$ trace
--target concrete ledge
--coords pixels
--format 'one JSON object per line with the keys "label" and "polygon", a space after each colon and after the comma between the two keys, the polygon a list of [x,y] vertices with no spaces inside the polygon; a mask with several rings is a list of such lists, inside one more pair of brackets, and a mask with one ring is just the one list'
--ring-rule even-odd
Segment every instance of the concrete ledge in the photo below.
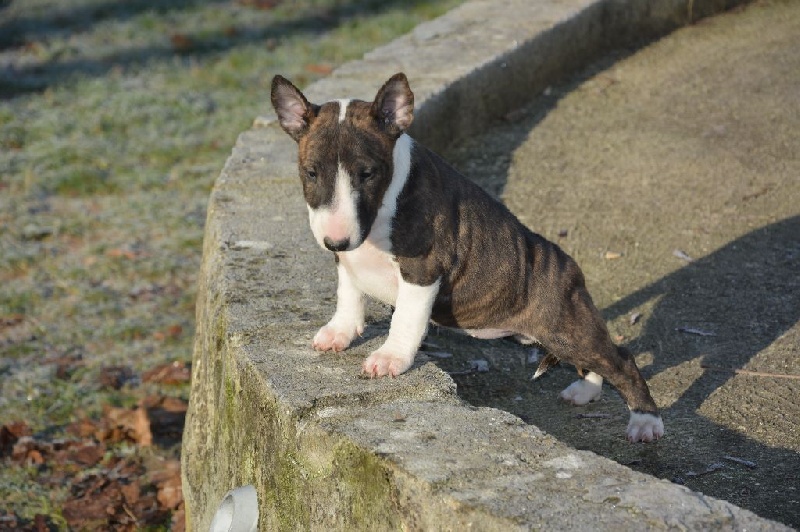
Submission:
{"label": "concrete ledge", "polygon": [[[361,359],[380,344],[388,326],[388,312],[377,304],[369,307],[369,329],[362,342],[340,355],[318,355],[308,347],[315,331],[334,310],[335,276],[332,259],[312,242],[297,176],[294,144],[268,117],[257,120],[261,127],[242,133],[210,197],[199,290],[191,399],[183,442],[183,484],[190,530],[207,530],[218,504],[231,488],[253,483],[259,497],[260,529],[459,529],[500,530],[539,528],[664,528],[776,530],[783,527],[730,504],[642,474],[588,452],[576,451],[506,412],[463,405],[449,376],[430,363],[420,363],[398,379],[368,380],[358,377]],[[313,102],[349,95],[370,100],[380,84],[394,72],[404,70],[411,80],[418,106],[413,135],[436,150],[535,98],[540,91],[614,46],[654,37],[698,17],[737,3],[719,0],[507,0],[471,2],[344,67],[305,91]]]}

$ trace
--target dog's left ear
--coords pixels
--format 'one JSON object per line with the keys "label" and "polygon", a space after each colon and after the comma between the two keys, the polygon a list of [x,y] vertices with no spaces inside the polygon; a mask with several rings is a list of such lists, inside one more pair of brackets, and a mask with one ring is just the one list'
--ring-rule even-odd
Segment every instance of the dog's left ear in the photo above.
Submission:
{"label": "dog's left ear", "polygon": [[398,73],[391,77],[379,90],[372,105],[371,113],[385,131],[393,137],[398,137],[409,128],[413,120],[413,114],[414,96],[409,86],[408,81],[404,73]]}

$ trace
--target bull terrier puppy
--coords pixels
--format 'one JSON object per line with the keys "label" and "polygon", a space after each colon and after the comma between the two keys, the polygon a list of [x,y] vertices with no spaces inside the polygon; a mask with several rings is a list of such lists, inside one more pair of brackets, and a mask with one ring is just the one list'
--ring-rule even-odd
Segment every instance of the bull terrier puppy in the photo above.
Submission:
{"label": "bull terrier puppy", "polygon": [[382,85],[373,102],[343,99],[318,105],[311,103],[290,81],[278,75],[272,81],[271,100],[283,130],[297,142],[299,150],[299,172],[313,235],[320,246],[334,253],[338,274],[337,305],[332,319],[313,337],[313,347],[320,351],[343,351],[364,329],[365,294],[394,307],[386,342],[363,361],[363,372],[373,377],[398,376],[410,368],[430,321],[485,339],[514,336],[524,342],[540,344],[549,352],[536,376],[559,359],[588,372],[560,393],[562,398],[580,406],[600,397],[604,377],[619,391],[630,409],[627,440],[650,442],[664,435],[664,426],[656,406],[630,352],[615,345],[585,285],[584,277],[576,262],[558,246],[528,229],[505,207],[431,151],[416,143],[406,132],[413,120],[414,98],[405,75],[399,72]]}

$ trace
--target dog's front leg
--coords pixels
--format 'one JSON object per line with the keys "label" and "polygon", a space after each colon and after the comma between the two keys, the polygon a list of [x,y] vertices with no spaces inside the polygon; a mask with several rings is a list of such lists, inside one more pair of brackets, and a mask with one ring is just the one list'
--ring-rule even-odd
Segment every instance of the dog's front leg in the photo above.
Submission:
{"label": "dog's front leg", "polygon": [[332,350],[336,352],[342,351],[348,347],[357,335],[362,335],[364,328],[364,295],[355,285],[347,269],[340,262],[337,268],[338,278],[336,310],[331,320],[317,332],[313,340],[312,345],[315,350],[324,351]]}
{"label": "dog's front leg", "polygon": [[363,364],[363,372],[371,377],[379,377],[387,375],[396,376],[406,371],[412,364],[416,353],[424,337],[431,314],[432,308],[439,289],[439,280],[428,286],[415,285],[399,279],[398,293],[388,337],[383,345],[366,359]]}

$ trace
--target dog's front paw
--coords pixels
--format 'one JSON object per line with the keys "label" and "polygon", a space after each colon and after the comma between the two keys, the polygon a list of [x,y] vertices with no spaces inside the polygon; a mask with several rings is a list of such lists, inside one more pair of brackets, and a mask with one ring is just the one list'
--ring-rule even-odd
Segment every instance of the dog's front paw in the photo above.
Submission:
{"label": "dog's front paw", "polygon": [[655,414],[640,412],[631,412],[629,423],[626,432],[627,439],[633,443],[640,442],[650,442],[655,441],[664,435],[664,426],[661,417]]}
{"label": "dog's front paw", "polygon": [[560,397],[564,400],[578,406],[587,404],[592,401],[596,400],[601,396],[602,390],[602,377],[594,373],[589,372],[585,378],[574,382],[560,393]]}
{"label": "dog's front paw", "polygon": [[330,351],[339,352],[347,349],[355,337],[363,332],[363,328],[358,326],[344,327],[338,327],[330,323],[320,328],[316,334],[312,342],[312,347],[318,351]]}
{"label": "dog's front paw", "polygon": [[388,350],[381,348],[374,352],[364,360],[362,367],[362,372],[371,378],[389,375],[395,377],[404,372],[412,365],[414,356],[399,355]]}

